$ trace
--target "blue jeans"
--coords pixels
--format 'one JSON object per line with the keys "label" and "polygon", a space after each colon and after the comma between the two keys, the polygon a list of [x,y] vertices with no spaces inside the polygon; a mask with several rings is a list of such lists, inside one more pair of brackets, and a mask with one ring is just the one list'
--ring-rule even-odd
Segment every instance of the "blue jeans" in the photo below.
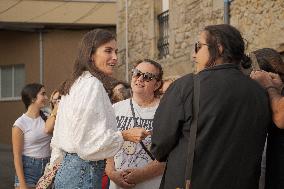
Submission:
{"label": "blue jeans", "polygon": [[[43,174],[45,169],[46,164],[49,162],[50,157],[44,158],[35,158],[23,155],[22,157],[22,161],[24,174],[25,180],[28,187],[35,187],[38,181]],[[18,177],[19,176],[15,175],[15,182],[14,186],[16,187],[20,186],[19,182]]]}
{"label": "blue jeans", "polygon": [[105,164],[104,160],[96,161],[89,161],[81,159],[77,154],[72,153],[66,153],[61,166],[58,171],[55,178],[55,188],[58,189],[101,189],[102,179],[103,174],[105,166]]}

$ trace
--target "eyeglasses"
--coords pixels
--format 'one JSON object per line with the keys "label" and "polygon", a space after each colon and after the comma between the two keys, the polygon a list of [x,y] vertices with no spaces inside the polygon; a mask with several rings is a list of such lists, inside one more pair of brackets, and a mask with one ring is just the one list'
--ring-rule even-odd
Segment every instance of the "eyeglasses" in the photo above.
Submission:
{"label": "eyeglasses", "polygon": [[201,46],[205,45],[209,47],[209,45],[204,43],[200,43],[199,41],[197,42],[196,42],[194,47],[195,53],[199,53],[197,52],[203,47]]}
{"label": "eyeglasses", "polygon": [[143,82],[144,81],[148,82],[154,79],[158,79],[158,76],[155,74],[147,72],[145,73],[142,72],[136,68],[132,69],[132,77],[134,77],[139,78],[142,74],[143,78]]}

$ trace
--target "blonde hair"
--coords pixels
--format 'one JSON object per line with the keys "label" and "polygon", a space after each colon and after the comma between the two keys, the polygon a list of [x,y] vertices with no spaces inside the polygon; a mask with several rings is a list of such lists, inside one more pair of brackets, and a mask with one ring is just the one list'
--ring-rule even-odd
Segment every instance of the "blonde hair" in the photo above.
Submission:
{"label": "blonde hair", "polygon": [[59,93],[59,97],[60,95],[59,90],[55,89],[51,94],[49,101],[50,103],[51,110],[55,109],[54,108],[54,104],[52,103],[53,97],[56,93]]}

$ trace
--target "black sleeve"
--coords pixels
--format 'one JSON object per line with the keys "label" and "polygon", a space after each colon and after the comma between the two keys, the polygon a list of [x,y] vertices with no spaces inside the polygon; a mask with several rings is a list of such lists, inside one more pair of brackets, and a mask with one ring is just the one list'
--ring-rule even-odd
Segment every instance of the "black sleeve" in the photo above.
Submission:
{"label": "black sleeve", "polygon": [[154,117],[153,128],[152,142],[151,151],[156,159],[159,161],[166,161],[169,154],[172,150],[177,144],[181,134],[182,134],[182,127],[185,120],[186,114],[184,111],[184,103],[182,98],[182,94],[183,90],[181,90],[179,83],[174,82],[169,88],[161,100],[160,104],[156,112]]}

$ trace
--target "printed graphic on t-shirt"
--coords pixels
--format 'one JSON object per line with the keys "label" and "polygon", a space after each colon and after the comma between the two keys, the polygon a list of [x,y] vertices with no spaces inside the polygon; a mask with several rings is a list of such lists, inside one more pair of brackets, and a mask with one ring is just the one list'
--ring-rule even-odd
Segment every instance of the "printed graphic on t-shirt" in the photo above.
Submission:
{"label": "printed graphic on t-shirt", "polygon": [[[117,169],[123,169],[133,167],[140,167],[146,165],[151,159],[139,143],[135,143],[127,141],[125,141],[121,150],[116,154],[115,159]],[[132,128],[133,128],[134,123],[134,119],[133,117],[121,116],[117,116],[116,118],[118,126],[118,130],[123,131],[121,130],[126,130]],[[153,128],[152,123],[153,125],[153,119],[148,119],[136,118],[139,126],[144,128],[147,130],[152,130]],[[143,140],[143,142],[148,149],[150,149],[151,143],[151,137],[149,136]]]}

